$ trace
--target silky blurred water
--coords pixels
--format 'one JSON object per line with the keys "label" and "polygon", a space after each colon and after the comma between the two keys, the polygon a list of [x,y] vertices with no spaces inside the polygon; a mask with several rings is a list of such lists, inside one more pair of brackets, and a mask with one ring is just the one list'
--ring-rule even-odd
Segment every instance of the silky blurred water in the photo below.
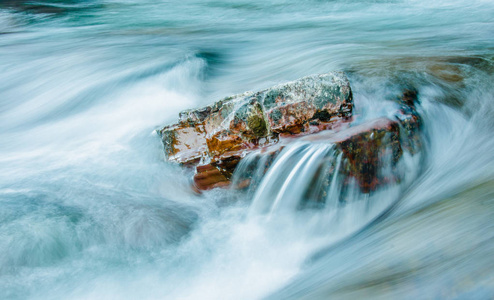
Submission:
{"label": "silky blurred water", "polygon": [[[143,1],[123,0],[23,1],[9,0],[0,2],[0,299],[344,299],[349,298],[404,299],[489,299],[494,297],[494,141],[493,137],[494,89],[494,1],[323,1],[319,0],[231,1]],[[419,111],[424,119],[425,155],[406,169],[418,177],[398,192],[388,191],[368,204],[380,213],[360,216],[349,209],[344,222],[328,229],[319,210],[294,211],[278,216],[251,213],[251,198],[219,189],[198,196],[190,190],[188,172],[164,161],[161,142],[153,130],[175,121],[180,110],[204,105],[230,94],[263,88],[307,75],[337,70],[347,71],[354,94],[355,112],[359,121],[392,114],[394,102],[404,88],[414,87],[419,93]]]}

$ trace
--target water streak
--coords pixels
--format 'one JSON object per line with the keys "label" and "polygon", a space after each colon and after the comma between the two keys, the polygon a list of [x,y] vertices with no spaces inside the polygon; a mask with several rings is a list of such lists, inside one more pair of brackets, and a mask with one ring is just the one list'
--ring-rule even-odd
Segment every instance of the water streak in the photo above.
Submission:
{"label": "water streak", "polygon": [[[493,2],[483,0],[397,1],[239,0],[229,1],[41,0],[37,1],[0,1],[0,299],[260,299],[272,295],[271,299],[366,298],[445,298],[488,299],[494,295],[492,257],[494,253],[492,229],[494,162],[493,116],[494,80]],[[175,120],[180,110],[204,105],[231,94],[263,88],[300,77],[335,70],[347,71],[351,81],[358,123],[381,116],[392,117],[403,88],[415,87],[419,93],[419,111],[424,120],[424,157],[404,155],[399,166],[401,184],[387,186],[370,195],[360,193],[354,182],[342,183],[345,159],[328,144],[291,145],[276,155],[255,154],[247,157],[239,173],[249,174],[252,183],[246,193],[216,190],[196,196],[189,187],[190,172],[163,161],[162,145],[154,130]]]}

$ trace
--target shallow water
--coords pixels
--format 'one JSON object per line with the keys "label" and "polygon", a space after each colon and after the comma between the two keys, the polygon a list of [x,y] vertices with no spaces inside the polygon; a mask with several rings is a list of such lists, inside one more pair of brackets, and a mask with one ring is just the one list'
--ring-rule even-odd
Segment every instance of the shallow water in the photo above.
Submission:
{"label": "shallow water", "polygon": [[[486,299],[494,297],[494,229],[492,225],[494,165],[493,112],[494,4],[490,1],[268,1],[3,1],[0,5],[0,299],[232,299],[405,298]],[[355,111],[361,121],[392,114],[394,100],[406,86],[419,90],[419,110],[424,120],[425,141],[424,158],[406,167],[415,179],[397,191],[387,190],[375,201],[364,199],[374,213],[358,214],[359,209],[340,211],[339,222],[329,222],[325,209],[287,210],[279,214],[256,213],[256,203],[275,202],[280,192],[258,190],[246,195],[216,189],[197,197],[190,189],[187,172],[163,161],[162,145],[154,130],[176,120],[179,110],[200,106],[234,93],[263,88],[302,76],[336,70],[347,71],[354,93]],[[287,180],[281,172],[271,180]]]}

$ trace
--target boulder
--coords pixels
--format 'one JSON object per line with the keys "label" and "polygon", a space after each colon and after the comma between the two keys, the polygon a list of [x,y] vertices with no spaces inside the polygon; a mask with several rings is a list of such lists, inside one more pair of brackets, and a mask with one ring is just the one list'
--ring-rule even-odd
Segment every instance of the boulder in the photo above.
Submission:
{"label": "boulder", "polygon": [[223,99],[211,105],[198,109],[182,111],[179,115],[179,123],[164,127],[159,132],[163,142],[166,159],[190,167],[196,167],[195,183],[200,190],[223,186],[224,179],[216,177],[218,181],[206,180],[204,173],[212,174],[212,167],[217,168],[224,177],[229,180],[237,163],[249,150],[278,143],[280,137],[309,134],[328,129],[350,120],[352,111],[352,95],[349,83],[344,73],[335,72],[310,76],[254,93],[248,92]]}
{"label": "boulder", "polygon": [[344,174],[347,178],[354,178],[363,193],[367,193],[375,190],[378,186],[392,182],[399,181],[397,173],[383,174],[383,163],[389,163],[391,168],[395,167],[398,161],[402,156],[403,152],[401,144],[401,133],[398,121],[385,118],[379,118],[336,132],[329,131],[302,138],[303,140],[318,141],[322,141],[334,144],[337,152],[342,153],[342,164],[340,172]]}
{"label": "boulder", "polygon": [[[401,181],[401,174],[395,168],[403,153],[401,140],[403,130],[400,129],[399,121],[383,117],[339,130],[328,130],[313,134],[281,141],[274,145],[263,147],[256,152],[259,161],[263,160],[262,167],[255,162],[251,166],[260,167],[266,172],[281,151],[294,140],[315,143],[329,143],[334,145],[334,154],[328,156],[321,160],[319,166],[315,169],[324,169],[324,163],[341,155],[341,164],[339,168],[339,172],[349,184],[353,179],[363,193],[368,193],[375,190],[380,186]],[[252,177],[258,171],[250,167],[243,170],[243,174],[237,174],[234,188],[242,188],[250,185]],[[327,170],[328,180],[334,171],[334,161],[330,162],[331,168]],[[318,171],[315,176],[322,176]]]}
{"label": "boulder", "polygon": [[[344,175],[353,178],[363,192],[371,192],[384,183],[399,181],[397,173],[383,174],[380,169],[380,160],[384,157],[391,158],[392,169],[401,157],[404,149],[413,155],[421,149],[420,129],[421,121],[415,107],[417,96],[416,91],[406,90],[399,101],[399,106],[394,119],[384,118],[373,120],[357,125],[352,125],[352,114],[353,100],[349,82],[344,73],[334,72],[326,74],[309,76],[254,93],[249,92],[229,97],[205,107],[180,113],[178,123],[165,127],[159,131],[161,135],[167,160],[189,167],[195,168],[194,183],[195,190],[207,190],[219,187],[228,187],[238,163],[249,153],[255,151],[267,154],[265,171],[285,146],[295,139],[310,141],[324,141],[334,144],[337,150],[342,153]],[[247,173],[245,177],[236,187],[241,188],[248,186],[250,182]]]}

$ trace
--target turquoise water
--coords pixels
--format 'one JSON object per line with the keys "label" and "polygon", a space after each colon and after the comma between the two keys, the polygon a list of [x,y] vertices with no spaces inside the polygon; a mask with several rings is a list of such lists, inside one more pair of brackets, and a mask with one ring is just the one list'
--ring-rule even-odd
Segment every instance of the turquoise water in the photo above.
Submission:
{"label": "turquoise water", "polygon": [[[493,1],[180,1],[73,1],[2,1],[0,9],[0,299],[311,299],[380,298],[487,299],[494,297],[494,229],[492,224],[494,208],[494,141],[493,137],[494,5]],[[378,218],[346,212],[346,221],[331,229],[324,228],[320,211],[294,211],[282,216],[252,215],[251,197],[219,189],[197,196],[189,188],[190,173],[163,161],[162,144],[153,130],[175,121],[180,110],[200,106],[234,93],[255,90],[311,74],[334,70],[346,70],[354,92],[355,112],[361,120],[389,115],[393,99],[399,96],[403,88],[413,86],[419,91],[420,111],[424,119],[426,142],[422,163],[415,162],[408,172],[416,172],[418,177],[398,194],[384,194],[382,204],[370,204],[381,213]]]}

